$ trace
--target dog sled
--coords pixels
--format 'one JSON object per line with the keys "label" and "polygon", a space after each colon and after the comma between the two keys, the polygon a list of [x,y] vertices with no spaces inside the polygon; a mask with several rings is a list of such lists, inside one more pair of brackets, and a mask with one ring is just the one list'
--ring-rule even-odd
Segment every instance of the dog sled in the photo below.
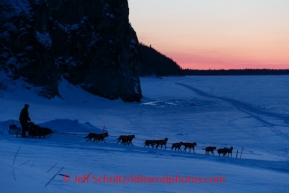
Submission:
{"label": "dog sled", "polygon": [[[38,137],[44,137],[52,135],[53,131],[51,129],[43,127],[39,127],[41,126],[35,124],[32,122],[28,122],[28,136],[33,137],[31,138]],[[15,124],[11,124],[9,127],[9,129],[8,133],[13,136],[14,135],[19,136],[17,135],[21,135],[21,128],[16,126]]]}
{"label": "dog sled", "polygon": [[52,135],[53,131],[50,129],[45,127],[41,127],[37,125],[32,122],[28,122],[28,133],[31,137],[35,138],[33,137],[45,137],[49,135],[49,136]]}

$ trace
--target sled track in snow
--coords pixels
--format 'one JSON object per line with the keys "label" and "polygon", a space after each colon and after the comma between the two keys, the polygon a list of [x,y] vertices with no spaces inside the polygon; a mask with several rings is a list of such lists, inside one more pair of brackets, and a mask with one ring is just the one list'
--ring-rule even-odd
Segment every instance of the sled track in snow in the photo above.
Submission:
{"label": "sled track in snow", "polygon": [[284,123],[289,124],[289,120],[288,115],[281,114],[270,112],[263,111],[259,109],[253,107],[249,104],[243,102],[228,98],[215,96],[204,92],[191,86],[181,83],[177,83],[175,84],[180,85],[192,91],[201,96],[204,96],[210,98],[218,99],[226,102],[229,103],[237,109],[242,112],[245,113],[268,126],[271,130],[271,131],[275,133],[279,136],[287,140],[289,139],[289,136],[274,128],[272,127],[275,126],[289,126],[287,125],[280,125],[268,122],[259,116],[261,115],[269,117],[270,117],[284,121]]}

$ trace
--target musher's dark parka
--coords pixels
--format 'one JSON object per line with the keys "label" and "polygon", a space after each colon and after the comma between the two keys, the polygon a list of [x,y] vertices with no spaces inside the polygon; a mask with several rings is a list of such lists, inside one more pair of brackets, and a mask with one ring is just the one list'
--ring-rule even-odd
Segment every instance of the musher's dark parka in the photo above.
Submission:
{"label": "musher's dark parka", "polygon": [[31,120],[29,116],[28,109],[29,105],[27,104],[25,104],[23,109],[21,110],[20,114],[19,119],[22,129],[22,137],[25,137],[26,135],[26,131],[28,131],[28,121],[32,121]]}

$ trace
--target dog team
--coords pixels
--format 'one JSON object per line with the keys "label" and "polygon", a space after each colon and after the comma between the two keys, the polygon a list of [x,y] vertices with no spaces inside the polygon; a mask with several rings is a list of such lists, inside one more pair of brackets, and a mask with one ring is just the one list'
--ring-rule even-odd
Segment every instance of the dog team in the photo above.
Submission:
{"label": "dog team", "polygon": [[[206,154],[212,153],[213,155],[215,150],[218,152],[219,156],[222,154],[224,156],[228,154],[228,157],[230,154],[232,158],[232,153],[233,147],[227,148],[228,147],[218,149],[217,151],[217,148],[213,146],[208,146],[210,147],[202,148],[202,149],[206,151]],[[195,154],[194,148],[198,145],[197,144],[196,142],[191,143],[187,142],[186,143],[180,142],[178,143],[173,143],[171,149],[171,150],[175,150],[182,151],[181,147],[184,146],[183,152],[187,150],[185,149],[189,149],[189,152],[191,152],[191,148]],[[156,147],[157,149],[160,145],[161,150],[164,145],[164,149],[166,149],[166,144],[168,140],[168,138],[164,138],[166,139],[156,140],[145,140],[144,145],[144,147],[148,147],[151,146],[152,148]],[[99,134],[94,133],[90,133],[84,138],[87,138],[86,143],[89,139],[91,142],[93,138],[93,142],[98,141],[106,143],[104,140],[105,137],[108,137],[108,132],[106,132]],[[127,145],[133,145],[132,141],[135,137],[135,135],[120,135],[117,139],[117,144],[121,141],[122,144]]]}

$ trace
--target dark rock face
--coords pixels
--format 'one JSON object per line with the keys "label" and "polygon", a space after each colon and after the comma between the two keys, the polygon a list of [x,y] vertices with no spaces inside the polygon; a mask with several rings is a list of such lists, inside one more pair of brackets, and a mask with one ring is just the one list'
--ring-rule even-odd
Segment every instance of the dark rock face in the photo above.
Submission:
{"label": "dark rock face", "polygon": [[142,96],[139,77],[139,43],[135,32],[131,26],[128,19],[129,11],[127,0],[9,0],[0,2],[1,15],[0,26],[0,38],[1,42],[0,53],[0,70],[3,70],[10,78],[17,79],[21,77],[26,81],[42,88],[39,94],[48,98],[60,95],[58,91],[58,84],[62,77],[75,85],[79,85],[87,91],[100,96],[111,99],[116,99],[120,98],[125,101],[131,102],[140,100]]}

